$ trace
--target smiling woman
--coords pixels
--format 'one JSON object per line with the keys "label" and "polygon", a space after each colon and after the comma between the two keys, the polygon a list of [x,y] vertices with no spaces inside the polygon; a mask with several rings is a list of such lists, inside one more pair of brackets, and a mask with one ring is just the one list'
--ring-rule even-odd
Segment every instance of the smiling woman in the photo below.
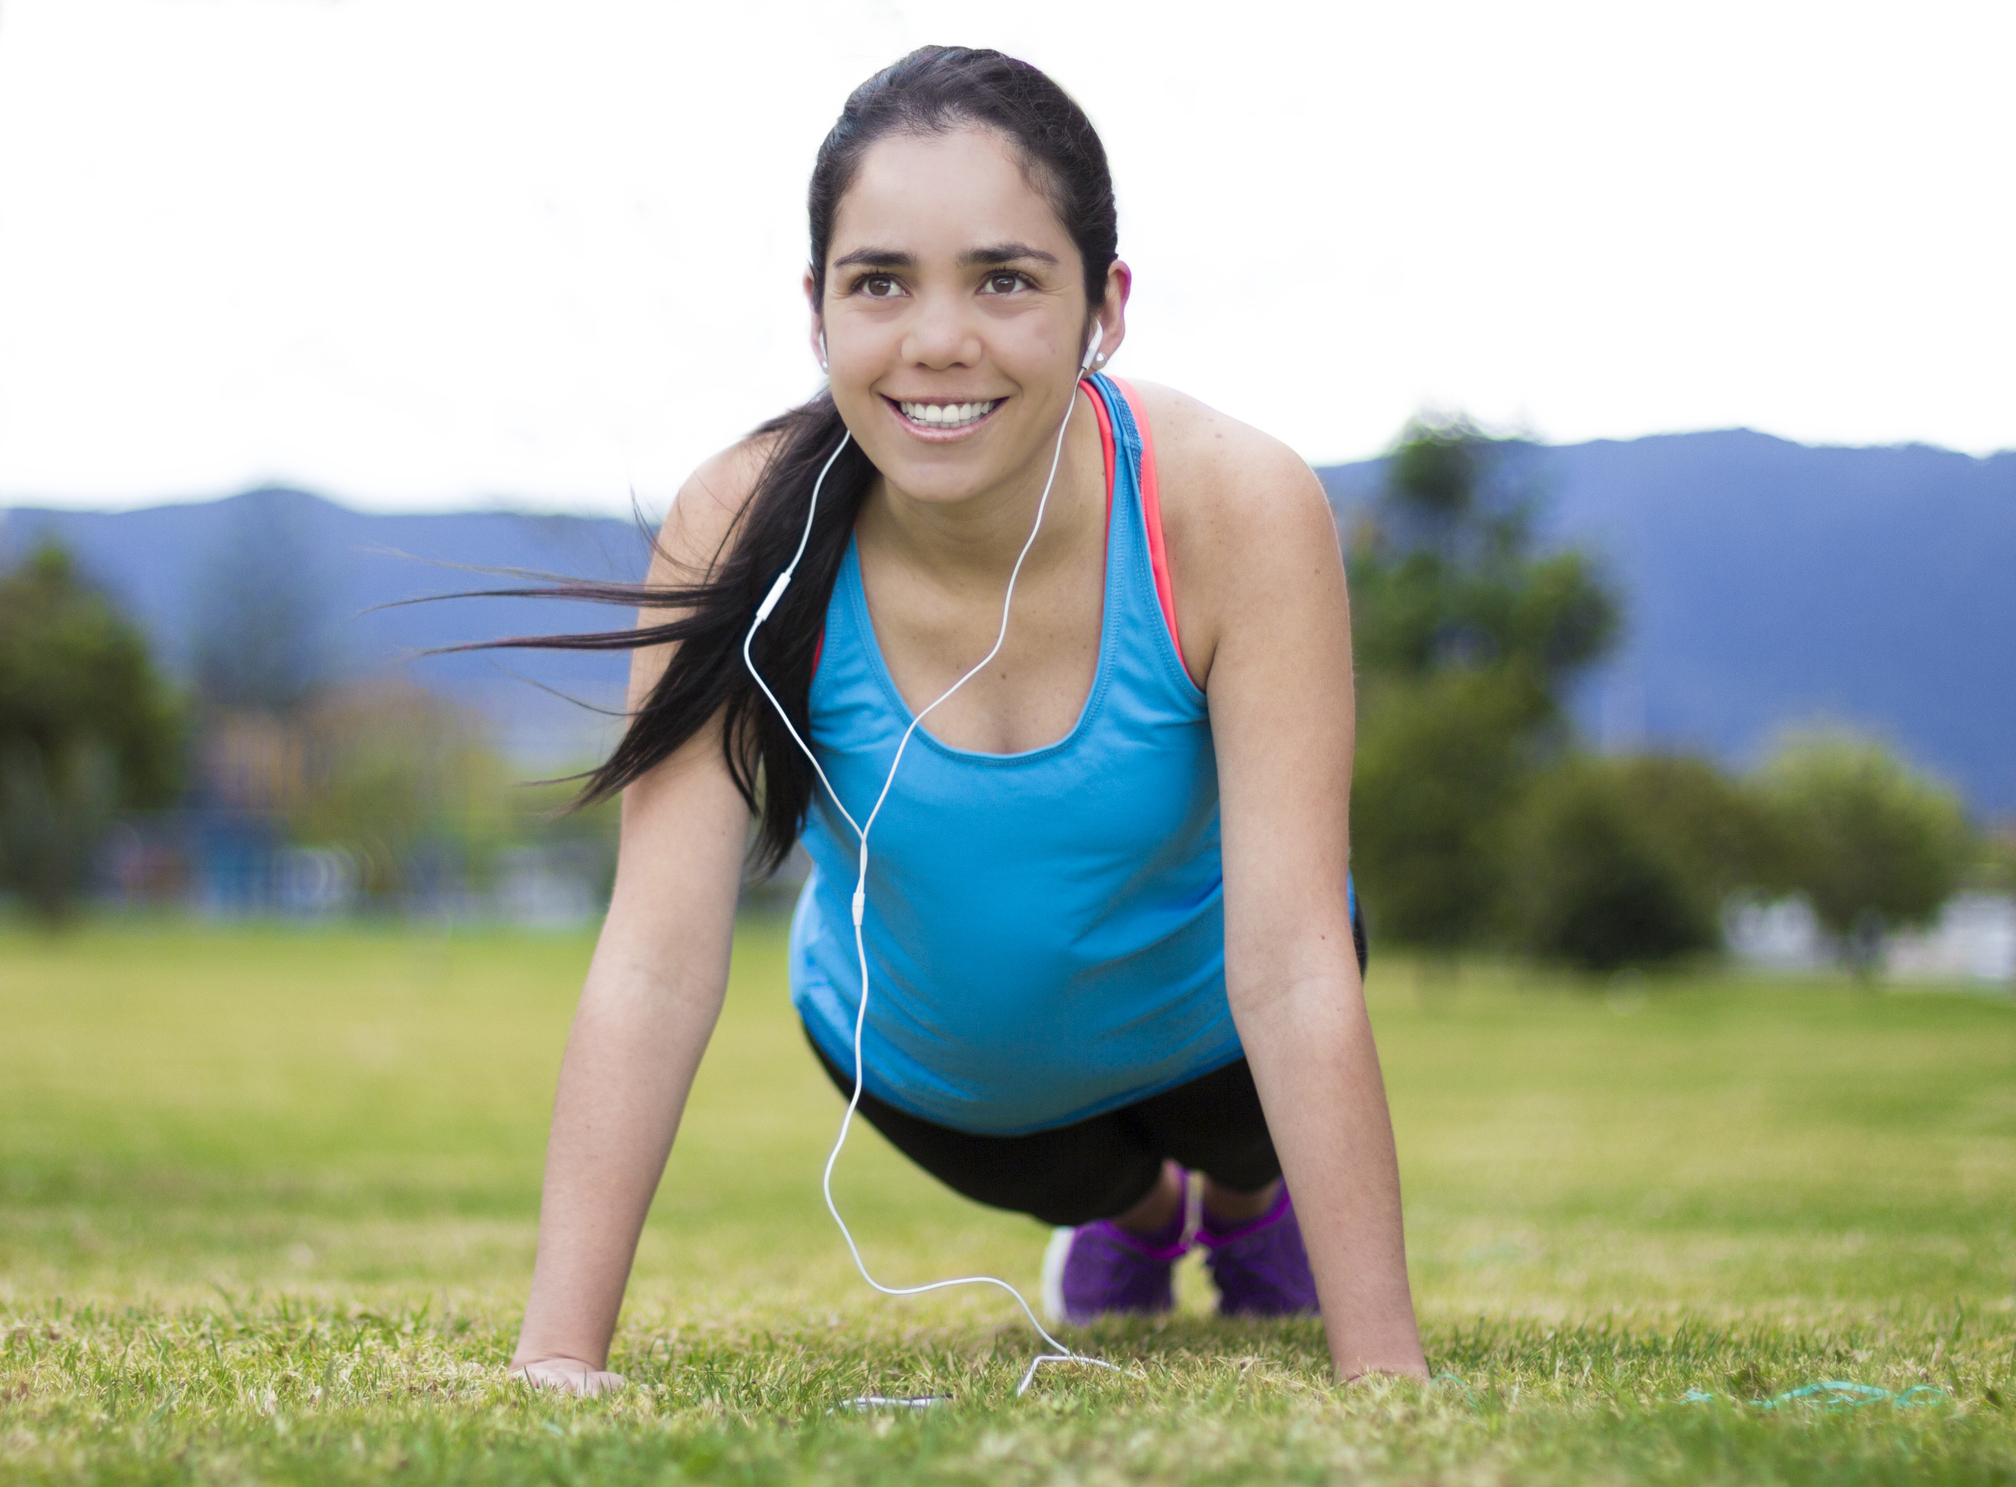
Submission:
{"label": "smiling woman", "polygon": [[1391,1129],[1362,994],[1363,947],[1346,867],[1352,712],[1347,602],[1335,534],[1317,481],[1283,445],[1166,388],[1128,387],[1098,370],[1125,341],[1128,290],[1103,147],[1081,109],[1045,75],[1000,53],[933,47],[911,54],[858,89],[820,151],[811,187],[810,331],[829,389],[705,464],[679,494],[646,585],[543,590],[640,605],[646,616],[627,632],[504,642],[634,649],[630,727],[585,794],[623,794],[623,842],[615,893],[564,1060],[548,1157],[538,1260],[516,1365],[535,1381],[599,1388],[637,1237],[721,1002],[749,813],[760,817],[759,861],[772,866],[801,838],[814,863],[792,927],[792,995],[816,1058],[864,1117],[921,1166],[965,1196],[1055,1224],[1044,1290],[1058,1321],[1168,1309],[1174,1260],[1202,1245],[1226,1315],[1321,1311],[1338,1372],[1425,1374],[1408,1291]]}

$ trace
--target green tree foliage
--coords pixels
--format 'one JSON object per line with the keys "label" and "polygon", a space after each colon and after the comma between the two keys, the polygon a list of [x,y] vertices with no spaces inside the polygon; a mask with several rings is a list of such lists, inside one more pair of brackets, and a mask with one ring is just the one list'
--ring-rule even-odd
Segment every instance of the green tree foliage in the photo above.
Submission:
{"label": "green tree foliage", "polygon": [[1818,735],[1792,739],[1758,773],[1755,784],[1779,832],[1783,853],[1781,885],[1806,895],[1823,927],[1841,942],[1852,965],[1867,973],[1885,927],[1927,923],[1959,885],[1976,852],[1961,804],[1950,792],[1916,774],[1878,744],[1844,735]]}
{"label": "green tree foliage", "polygon": [[325,692],[300,714],[302,777],[285,812],[290,836],[301,843],[342,847],[358,863],[365,896],[382,901],[414,890],[430,875],[458,881],[486,876],[493,855],[520,833],[524,823],[514,805],[514,785],[508,764],[488,745],[480,718],[413,685],[372,680]]}
{"label": "green tree foliage", "polygon": [[1508,927],[1515,943],[1530,953],[1598,972],[1649,964],[1715,948],[1720,905],[1732,891],[1768,880],[1777,859],[1770,823],[1755,799],[1702,760],[1654,756],[1607,759],[1576,756],[1564,760],[1537,778],[1518,811],[1511,834]]}
{"label": "green tree foliage", "polygon": [[1618,632],[1619,603],[1579,552],[1536,554],[1531,532],[1535,496],[1523,473],[1525,445],[1488,436],[1461,420],[1410,423],[1389,462],[1387,486],[1368,519],[1352,536],[1348,556],[1359,694],[1358,754],[1353,799],[1353,864],[1378,931],[1406,942],[1450,951],[1483,938],[1501,917],[1505,842],[1522,783],[1560,740],[1565,689],[1575,675],[1605,652]]}
{"label": "green tree foliage", "polygon": [[44,922],[57,923],[70,916],[92,854],[114,810],[166,803],[176,792],[181,766],[180,724],[174,700],[152,666],[143,637],[105,598],[80,581],[66,552],[45,545],[0,581],[0,876]]}
{"label": "green tree foliage", "polygon": [[1975,867],[1970,875],[1978,889],[1993,893],[2016,894],[2016,821],[2004,821],[2000,826],[1982,838]]}
{"label": "green tree foliage", "polygon": [[1575,551],[1536,556],[1531,549],[1532,490],[1521,478],[1522,444],[1488,437],[1465,421],[1445,425],[1411,424],[1392,458],[1386,491],[1350,552],[1355,658],[1364,675],[1418,680],[1451,669],[1497,670],[1508,683],[1526,689],[1529,713],[1536,722],[1554,720],[1565,682],[1608,650],[1618,631],[1619,601],[1597,578],[1587,557]]}
{"label": "green tree foliage", "polygon": [[1659,840],[1688,877],[1719,906],[1738,891],[1770,886],[1782,877],[1783,848],[1775,820],[1755,793],[1705,760],[1687,756],[1639,755],[1608,759],[1602,764],[1618,778],[1621,796],[1632,813]]}
{"label": "green tree foliage", "polygon": [[1523,746],[1533,718],[1530,690],[1482,669],[1458,668],[1404,681],[1378,677],[1361,690],[1361,721],[1354,769],[1352,825],[1353,869],[1376,933],[1418,945],[1453,948],[1476,940],[1501,897],[1507,805],[1517,798],[1527,768]]}

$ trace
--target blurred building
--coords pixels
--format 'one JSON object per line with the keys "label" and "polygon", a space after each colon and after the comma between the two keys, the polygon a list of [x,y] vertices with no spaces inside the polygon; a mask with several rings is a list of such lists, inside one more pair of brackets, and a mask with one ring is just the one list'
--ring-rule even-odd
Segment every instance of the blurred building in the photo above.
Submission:
{"label": "blurred building", "polygon": [[[1885,937],[1879,963],[1884,978],[1903,981],[1957,981],[2006,986],[2016,993],[2016,897],[1990,893],[1962,893],[1947,902],[1934,924],[1923,930],[1893,932]],[[1731,902],[1723,916],[1724,940],[1733,959],[1741,965],[1774,972],[1816,972],[1834,970],[1840,963],[1838,949],[1804,899],[1793,897],[1770,902],[1742,898]]]}
{"label": "blurred building", "polygon": [[209,707],[200,716],[185,802],[178,809],[137,814],[119,822],[99,856],[98,896],[116,906],[180,909],[208,918],[314,920],[359,913],[562,928],[591,923],[606,905],[614,858],[614,820],[609,812],[574,817],[555,810],[566,794],[527,792],[517,771],[487,744],[487,719],[396,677],[353,680],[318,690],[284,713],[253,707]]}
{"label": "blurred building", "polygon": [[2016,897],[1986,893],[1964,893],[1948,901],[1935,924],[1924,931],[1892,934],[1885,945],[1885,973],[1892,978],[1919,980],[1965,980],[2016,985]]}

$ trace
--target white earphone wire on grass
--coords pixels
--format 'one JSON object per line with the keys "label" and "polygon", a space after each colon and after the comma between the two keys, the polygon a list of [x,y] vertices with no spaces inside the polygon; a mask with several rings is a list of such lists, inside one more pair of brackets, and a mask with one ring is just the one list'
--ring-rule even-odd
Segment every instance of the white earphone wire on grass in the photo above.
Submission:
{"label": "white earphone wire on grass", "polygon": [[[1046,1363],[1073,1363],[1121,1371],[1118,1365],[1077,1353],[1056,1339],[1044,1326],[1023,1294],[1013,1284],[993,1276],[960,1277],[906,1287],[886,1286],[869,1273],[855,1239],[839,1211],[832,1192],[832,1174],[846,1140],[864,1086],[862,1045],[870,985],[864,935],[869,834],[890,792],[909,740],[925,719],[991,663],[1004,646],[1016,580],[1039,532],[1061,460],[1062,447],[1079,396],[1075,378],[1066,413],[1060,425],[1052,461],[1031,530],[1012,567],[1004,597],[1001,625],[992,649],[941,695],[915,715],[901,737],[884,784],[865,820],[855,820],[812,751],[754,664],[750,651],[754,636],[782,598],[807,547],[823,482],[852,437],[846,432],[815,478],[801,539],[791,559],[760,605],[741,647],[745,666],[814,770],[831,801],[858,837],[857,879],[851,906],[861,986],[854,1032],[854,1088],[822,1174],[822,1190],[828,1208],[866,1284],[889,1296],[911,1296],[964,1285],[991,1285],[1006,1291],[1018,1303],[1039,1335],[1055,1352],[1035,1356],[1016,1390],[1018,1398],[1029,1389],[1039,1368]],[[1103,327],[1098,327],[1080,363],[1080,378],[1090,369],[1103,342]]]}

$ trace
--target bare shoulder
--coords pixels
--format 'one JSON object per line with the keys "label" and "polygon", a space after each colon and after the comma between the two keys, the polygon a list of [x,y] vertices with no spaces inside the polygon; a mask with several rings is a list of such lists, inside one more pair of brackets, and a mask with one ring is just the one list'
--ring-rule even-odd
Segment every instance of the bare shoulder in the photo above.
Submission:
{"label": "bare shoulder", "polygon": [[1135,383],[1153,440],[1165,540],[1184,651],[1201,683],[1228,625],[1262,616],[1268,609],[1311,603],[1323,610],[1343,602],[1342,565],[1334,518],[1320,482],[1304,460],[1280,440],[1172,388]]}
{"label": "bare shoulder", "polygon": [[1309,465],[1281,440],[1174,389],[1153,384],[1132,384],[1140,395],[1154,444],[1165,534],[1174,560],[1187,556],[1208,571],[1217,556],[1232,557],[1238,550],[1281,540],[1335,542],[1334,520],[1322,487]]}
{"label": "bare shoulder", "polygon": [[664,571],[669,565],[704,573],[718,557],[774,453],[780,436],[772,434],[748,437],[706,459],[683,483],[661,528],[658,555],[653,564],[654,576],[670,576]]}
{"label": "bare shoulder", "polygon": [[[702,583],[726,548],[774,450],[775,436],[747,438],[707,459],[684,481],[660,529],[646,582],[650,585],[671,588]],[[674,647],[670,643],[640,647],[632,653],[630,705],[638,708],[664,671]],[[658,623],[670,611],[663,605],[647,607],[638,623]]]}

